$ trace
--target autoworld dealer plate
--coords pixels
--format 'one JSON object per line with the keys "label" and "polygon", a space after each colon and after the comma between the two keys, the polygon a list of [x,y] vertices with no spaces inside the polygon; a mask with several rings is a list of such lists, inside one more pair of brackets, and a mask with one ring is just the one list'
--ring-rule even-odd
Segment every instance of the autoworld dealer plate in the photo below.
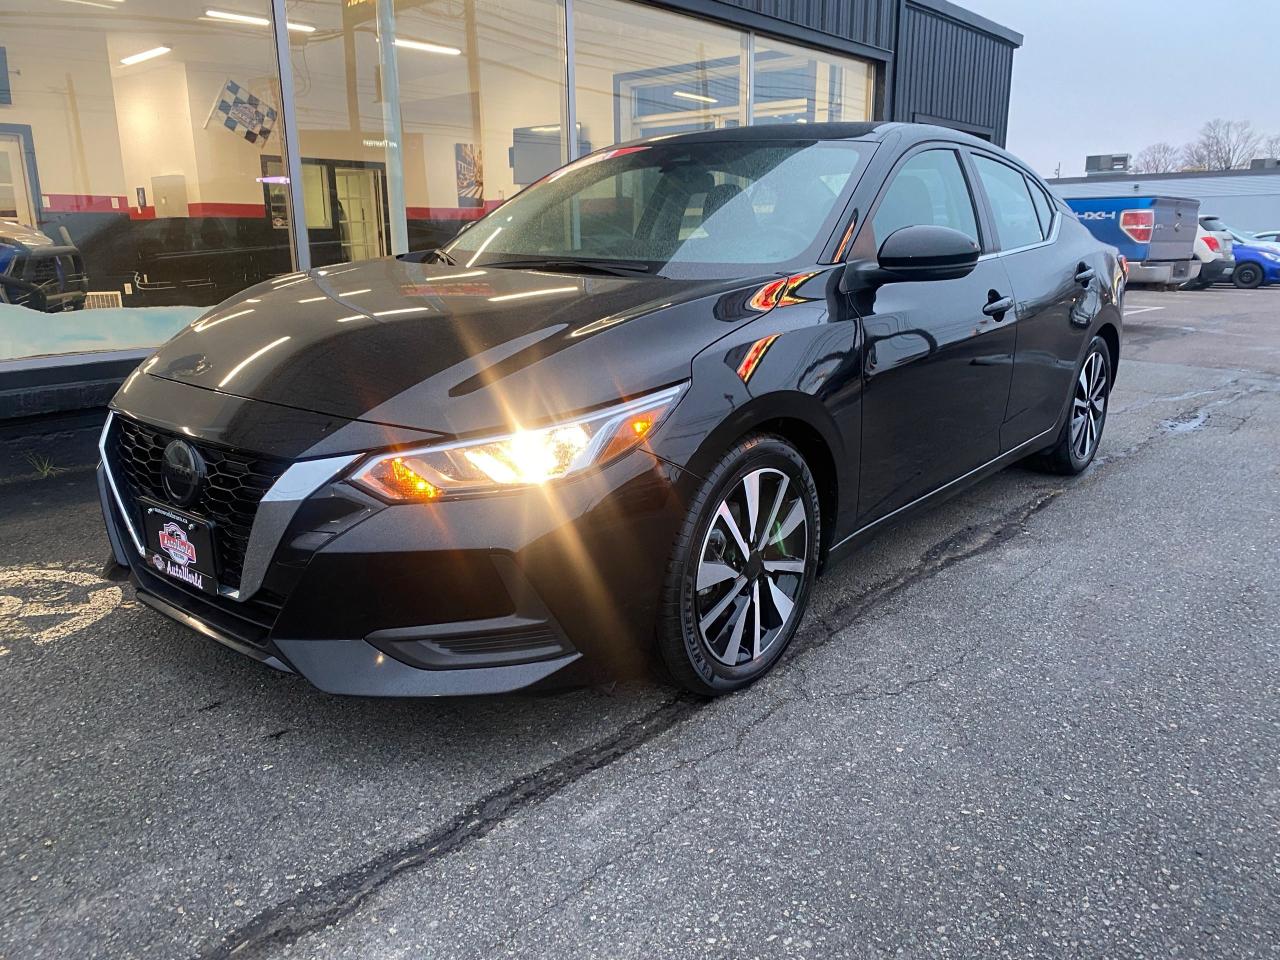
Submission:
{"label": "autoworld dealer plate", "polygon": [[218,590],[211,527],[207,522],[182,514],[164,506],[143,501],[144,525],[148,550],[148,562],[157,572],[207,593],[216,594]]}

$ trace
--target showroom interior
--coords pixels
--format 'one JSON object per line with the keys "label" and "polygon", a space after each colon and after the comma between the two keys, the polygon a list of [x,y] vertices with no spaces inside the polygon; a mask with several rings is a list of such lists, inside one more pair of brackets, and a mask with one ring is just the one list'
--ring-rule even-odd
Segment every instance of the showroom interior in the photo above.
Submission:
{"label": "showroom interior", "polygon": [[[1002,143],[1013,52],[1022,38],[945,0],[848,0],[843,4],[791,4],[775,0],[689,0],[664,4],[616,0],[10,0],[0,12],[0,220],[36,228],[56,246],[77,252],[46,267],[54,279],[83,274],[83,309],[51,314],[0,304],[0,395],[12,393],[0,417],[92,403],[153,346],[212,305],[253,284],[291,271],[433,247],[547,172],[591,150],[634,138],[747,124],[904,119],[942,122]],[[46,381],[58,387],[46,395],[30,388]]]}

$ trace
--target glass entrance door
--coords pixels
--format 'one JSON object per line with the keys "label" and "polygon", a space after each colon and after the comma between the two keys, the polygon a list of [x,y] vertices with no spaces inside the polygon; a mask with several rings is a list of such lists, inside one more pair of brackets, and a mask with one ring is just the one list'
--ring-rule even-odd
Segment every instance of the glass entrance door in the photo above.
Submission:
{"label": "glass entrance door", "polygon": [[336,166],[334,170],[334,182],[343,255],[343,259],[349,261],[365,260],[385,255],[383,201],[380,171],[370,168],[357,168]]}
{"label": "glass entrance door", "polygon": [[0,135],[0,218],[17,221],[21,223],[34,226],[35,218],[32,206],[32,195],[25,167],[21,142],[18,137],[11,135]]}

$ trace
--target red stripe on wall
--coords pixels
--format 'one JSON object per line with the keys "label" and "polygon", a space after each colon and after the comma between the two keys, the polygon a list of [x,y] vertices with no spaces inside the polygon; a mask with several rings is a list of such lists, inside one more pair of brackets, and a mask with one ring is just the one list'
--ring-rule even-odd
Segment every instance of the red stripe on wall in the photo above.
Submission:
{"label": "red stripe on wall", "polygon": [[44,211],[57,213],[70,212],[114,213],[124,215],[128,210],[127,198],[123,196],[62,194],[42,194]]}
{"label": "red stripe on wall", "polygon": [[[44,194],[44,212],[49,213],[111,213],[126,215],[135,220],[148,220],[156,218],[155,206],[139,208],[131,204],[126,196],[59,194]],[[411,220],[469,221],[477,219],[500,206],[501,200],[488,200],[480,207],[449,207],[411,206],[406,208],[406,217]],[[188,217],[211,217],[260,219],[266,216],[266,207],[259,203],[196,202],[188,205]]]}
{"label": "red stripe on wall", "polygon": [[227,203],[205,202],[203,203],[190,203],[188,207],[190,216],[195,217],[254,218],[263,218],[266,214],[265,205],[258,203]]}
{"label": "red stripe on wall", "polygon": [[406,217],[411,220],[475,220],[497,208],[503,201],[496,200],[484,201],[483,207],[422,207],[410,206],[406,207]]}

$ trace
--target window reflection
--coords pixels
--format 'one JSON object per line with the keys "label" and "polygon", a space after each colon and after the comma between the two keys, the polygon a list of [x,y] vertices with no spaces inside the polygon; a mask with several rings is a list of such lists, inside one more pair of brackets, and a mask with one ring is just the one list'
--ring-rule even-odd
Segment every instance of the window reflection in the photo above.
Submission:
{"label": "window reflection", "polygon": [[754,71],[755,77],[753,123],[832,122],[860,122],[872,119],[874,70],[868,62],[823,53],[761,37],[755,43]]}
{"label": "window reflection", "polygon": [[[574,91],[566,91],[568,56],[564,3],[554,0],[288,0],[283,36],[294,102],[283,104],[271,0],[134,0],[106,3],[5,0],[0,19],[11,98],[0,114],[0,358],[154,346],[213,306],[256,282],[283,277],[299,267],[289,239],[301,233],[300,254],[315,267],[440,246],[468,224],[571,158],[623,140],[754,123],[866,119],[872,111],[874,73],[871,66],[629,0],[575,0]],[[736,211],[726,173],[714,198],[693,193],[678,232],[687,240],[720,204]],[[291,144],[300,166],[302,209],[294,212],[282,138],[286,105],[297,115]],[[585,224],[620,199],[605,184],[583,190],[577,202]],[[768,208],[767,190],[756,190],[755,209]],[[756,89],[747,90],[750,56]]]}
{"label": "window reflection", "polygon": [[[0,42],[6,50],[11,101],[0,110],[0,217],[9,222],[0,226],[0,317],[0,357],[142,347],[160,342],[211,306],[255,282],[292,269],[287,233],[273,227],[260,179],[262,155],[278,151],[280,89],[268,0],[237,0],[233,9],[247,19],[235,21],[209,15],[220,6],[203,0],[130,0],[126,3],[72,6],[47,0],[6,0],[0,15]],[[11,305],[74,312],[29,318]]]}
{"label": "window reflection", "polygon": [[465,0],[451,4],[373,0],[289,0],[288,19],[315,25],[315,32],[290,34],[311,263],[323,265],[440,245],[465,225],[567,159],[564,119],[564,50],[561,18],[556,0]]}
{"label": "window reflection", "polygon": [[744,35],[739,31],[646,6],[614,0],[575,0],[575,68],[577,117],[583,139],[593,148],[642,137],[737,126],[746,124],[743,59]]}

